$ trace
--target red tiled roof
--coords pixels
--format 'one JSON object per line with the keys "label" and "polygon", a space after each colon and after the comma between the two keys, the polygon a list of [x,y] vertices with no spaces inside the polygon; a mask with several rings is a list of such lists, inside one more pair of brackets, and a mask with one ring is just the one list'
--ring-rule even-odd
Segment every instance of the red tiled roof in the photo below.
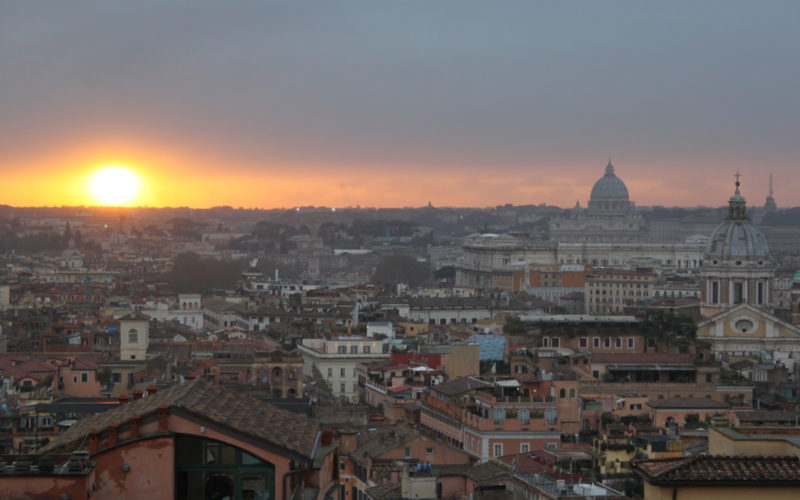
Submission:
{"label": "red tiled roof", "polygon": [[689,483],[726,482],[745,484],[752,483],[771,482],[800,484],[800,457],[794,456],[717,456],[695,455],[696,456],[637,461],[633,463],[634,469],[642,475],[650,484],[672,483],[684,484]]}
{"label": "red tiled roof", "polygon": [[441,354],[419,354],[415,353],[411,354],[392,353],[391,358],[392,362],[402,363],[410,365],[413,361],[422,362],[431,368],[438,368],[441,364]]}
{"label": "red tiled roof", "polygon": [[402,385],[400,386],[392,387],[387,390],[390,392],[400,392],[412,389],[412,387],[408,385]]}
{"label": "red tiled roof", "polygon": [[668,364],[672,363],[679,364],[693,364],[693,358],[691,354],[677,353],[599,353],[591,355],[591,362],[596,363],[614,363],[618,364],[625,363],[631,363],[642,364],[649,363]]}
{"label": "red tiled roof", "polygon": [[86,438],[92,428],[101,432],[113,424],[119,425],[129,422],[134,415],[145,416],[156,413],[160,405],[166,405],[171,410],[192,414],[212,421],[249,436],[263,440],[309,457],[313,451],[320,425],[305,417],[279,408],[228,388],[198,379],[191,382],[177,385],[96,415],[82,419],[68,430],[51,441],[41,451],[46,452],[68,446]]}
{"label": "red tiled roof", "polygon": [[73,368],[79,370],[95,370],[99,369],[99,366],[92,362],[81,358],[76,358],[74,361]]}

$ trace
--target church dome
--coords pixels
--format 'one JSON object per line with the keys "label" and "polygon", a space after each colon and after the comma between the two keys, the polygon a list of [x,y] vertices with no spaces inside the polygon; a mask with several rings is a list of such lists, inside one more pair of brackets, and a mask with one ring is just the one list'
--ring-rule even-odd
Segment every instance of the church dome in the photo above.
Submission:
{"label": "church dome", "polygon": [[614,168],[610,160],[609,161],[604,176],[599,179],[594,185],[591,192],[591,201],[606,200],[618,200],[622,199],[627,200],[629,196],[627,188],[623,181],[615,175]]}
{"label": "church dome", "polygon": [[729,200],[729,214],[725,221],[718,226],[710,236],[705,259],[728,260],[732,259],[745,260],[765,260],[769,258],[769,250],[766,238],[758,227],[750,221],[746,214],[745,199],[739,191],[739,183],[737,179],[735,193]]}

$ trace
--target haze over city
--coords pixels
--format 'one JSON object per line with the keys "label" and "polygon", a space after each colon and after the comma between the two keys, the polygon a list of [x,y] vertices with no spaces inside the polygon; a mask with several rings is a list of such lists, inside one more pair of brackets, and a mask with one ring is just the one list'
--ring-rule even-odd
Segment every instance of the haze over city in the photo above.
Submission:
{"label": "haze over city", "polygon": [[[610,156],[638,205],[721,206],[730,195],[733,172],[742,171],[743,194],[759,204],[767,194],[768,173],[774,173],[777,199],[782,206],[800,205],[799,149],[800,69],[794,62],[800,41],[800,4],[794,2],[687,1],[658,3],[607,2],[176,2],[137,1],[125,4],[83,0],[7,2],[0,6],[0,110],[0,176],[3,186],[0,203],[18,206],[111,204],[206,207],[220,205],[252,207],[333,206],[476,206],[550,204],[565,207],[584,202]],[[89,176],[105,165],[123,165],[138,174],[141,186],[135,197],[98,198],[89,188]]]}

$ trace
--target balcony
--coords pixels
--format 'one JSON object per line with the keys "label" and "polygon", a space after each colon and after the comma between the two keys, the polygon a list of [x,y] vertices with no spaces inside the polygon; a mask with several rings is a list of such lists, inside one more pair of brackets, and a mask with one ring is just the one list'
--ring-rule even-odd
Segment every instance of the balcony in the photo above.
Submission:
{"label": "balcony", "polygon": [[558,427],[558,420],[548,423],[542,412],[532,412],[529,420],[521,420],[515,417],[507,417],[501,420],[497,420],[492,418],[485,418],[470,411],[464,412],[463,421],[465,425],[469,426],[482,431],[505,431],[510,432],[515,431],[548,432]]}
{"label": "balcony", "polygon": [[496,395],[492,393],[484,391],[476,391],[473,395],[475,399],[494,405],[501,404],[499,405],[512,403],[516,404],[523,403],[531,403],[530,407],[539,407],[534,403],[545,403],[540,406],[542,407],[551,407],[552,405],[546,403],[553,403],[555,398],[548,396],[538,396],[540,395],[526,396],[510,395],[506,396],[500,395]]}

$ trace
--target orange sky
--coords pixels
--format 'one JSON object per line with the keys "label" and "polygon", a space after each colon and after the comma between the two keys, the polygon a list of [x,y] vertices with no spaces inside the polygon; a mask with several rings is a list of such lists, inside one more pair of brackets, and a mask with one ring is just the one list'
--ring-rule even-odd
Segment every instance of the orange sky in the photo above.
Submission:
{"label": "orange sky", "polygon": [[[482,167],[388,166],[322,166],[274,165],[254,167],[238,165],[224,166],[205,162],[201,159],[161,153],[131,154],[74,155],[66,159],[39,159],[40,164],[14,169],[2,167],[4,188],[0,196],[0,203],[18,206],[98,205],[88,190],[88,177],[101,166],[109,164],[128,165],[142,177],[142,187],[132,206],[187,206],[199,208],[223,205],[251,208],[277,208],[309,205],[339,207],[360,205],[378,207],[422,206],[430,202],[437,206],[492,206],[510,203],[515,205],[543,203],[571,208],[577,200],[585,207],[593,183],[603,174],[605,160],[593,164]],[[697,175],[691,177],[669,176],[670,167],[651,164],[634,168],[621,159],[615,162],[618,175],[626,182],[632,200],[640,205],[693,206],[719,206],[724,205],[732,190],[732,176],[703,175],[703,171],[736,170],[736,166],[697,167]],[[743,191],[751,204],[762,205],[767,189],[767,175],[743,165]],[[648,173],[656,171],[668,174],[655,176]]]}

